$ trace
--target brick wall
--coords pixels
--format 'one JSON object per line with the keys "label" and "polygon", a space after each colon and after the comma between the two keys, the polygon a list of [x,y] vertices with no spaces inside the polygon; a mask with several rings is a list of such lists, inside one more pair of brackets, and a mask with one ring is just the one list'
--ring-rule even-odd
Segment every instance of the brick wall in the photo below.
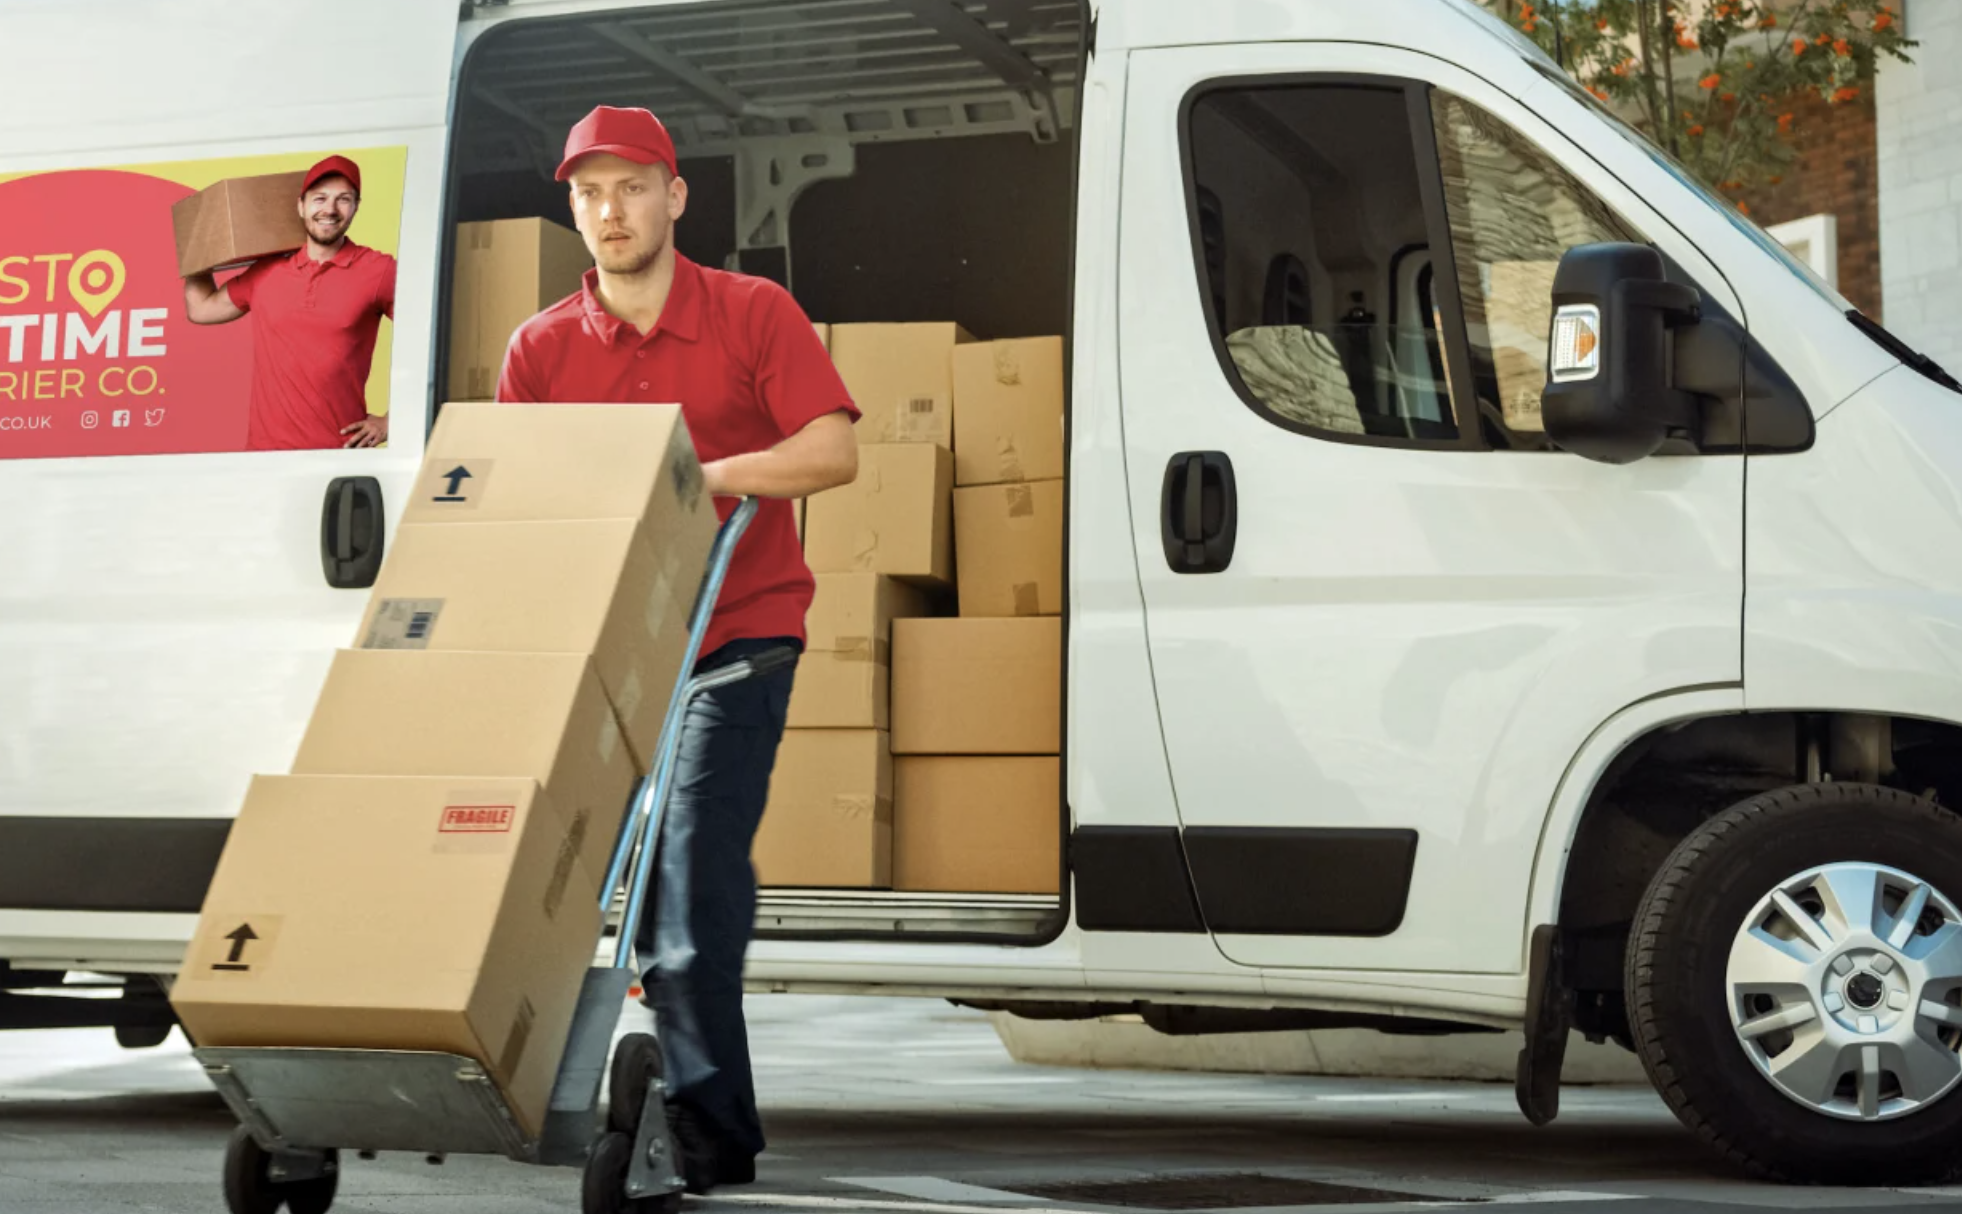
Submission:
{"label": "brick wall", "polygon": [[1824,212],[1837,217],[1838,289],[1849,301],[1876,318],[1882,315],[1882,258],[1875,104],[1870,90],[1856,101],[1832,105],[1811,93],[1791,105],[1794,116],[1792,142],[1799,154],[1778,185],[1764,187],[1743,196],[1756,222],[1768,226]]}
{"label": "brick wall", "polygon": [[1922,45],[1910,51],[1914,64],[1883,63],[1879,82],[1877,111],[1883,282],[1888,328],[1950,369],[1962,364],[1962,76],[1955,68],[1962,59],[1962,3],[1957,0],[1907,0],[1906,34]]}

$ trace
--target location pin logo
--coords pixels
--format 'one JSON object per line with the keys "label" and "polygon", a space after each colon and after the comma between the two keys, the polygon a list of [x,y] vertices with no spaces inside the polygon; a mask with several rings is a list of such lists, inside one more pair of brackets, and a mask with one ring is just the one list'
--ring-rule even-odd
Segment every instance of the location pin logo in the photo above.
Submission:
{"label": "location pin logo", "polygon": [[120,294],[126,282],[126,268],[121,258],[112,251],[99,249],[83,255],[72,265],[68,278],[69,293],[92,318],[98,317]]}

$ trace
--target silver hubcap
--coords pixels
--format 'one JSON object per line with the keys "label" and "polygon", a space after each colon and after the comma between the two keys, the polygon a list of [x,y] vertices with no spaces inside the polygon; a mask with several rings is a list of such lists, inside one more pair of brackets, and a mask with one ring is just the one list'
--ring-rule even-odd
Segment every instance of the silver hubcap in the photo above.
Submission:
{"label": "silver hubcap", "polygon": [[1875,1121],[1910,1115],[1948,1095],[1962,1080],[1962,912],[1938,890],[1906,872],[1868,863],[1839,863],[1808,870],[1783,882],[1755,906],[1732,941],[1726,975],[1730,1013],[1739,1043],[1760,1071],[1786,1096],[1821,1113],[1852,1120]]}

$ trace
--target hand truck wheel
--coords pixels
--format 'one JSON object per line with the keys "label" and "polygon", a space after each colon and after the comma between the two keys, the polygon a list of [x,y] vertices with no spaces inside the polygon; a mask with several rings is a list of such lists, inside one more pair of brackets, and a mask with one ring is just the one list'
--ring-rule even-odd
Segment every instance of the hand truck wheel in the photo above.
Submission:
{"label": "hand truck wheel", "polygon": [[627,1198],[626,1188],[632,1157],[634,1138],[629,1134],[609,1130],[599,1136],[589,1154],[582,1178],[581,1195],[581,1214],[675,1214],[682,1209],[683,1193],[640,1199]]}
{"label": "hand truck wheel", "polygon": [[646,1032],[625,1035],[617,1044],[610,1067],[608,1087],[608,1128],[632,1137],[638,1129],[650,1088],[664,1079],[663,1060],[657,1039]]}
{"label": "hand truck wheel", "polygon": [[338,1182],[337,1151],[324,1152],[327,1169],[324,1175],[303,1181],[276,1182],[271,1176],[272,1156],[261,1147],[243,1125],[234,1129],[227,1146],[223,1176],[223,1191],[229,1214],[279,1214],[282,1204],[292,1214],[327,1214],[335,1200]]}

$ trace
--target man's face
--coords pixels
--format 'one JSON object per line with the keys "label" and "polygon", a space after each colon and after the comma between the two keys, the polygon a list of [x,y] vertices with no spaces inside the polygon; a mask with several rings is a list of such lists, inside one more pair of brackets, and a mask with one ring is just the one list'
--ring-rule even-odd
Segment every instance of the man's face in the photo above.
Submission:
{"label": "man's face", "polygon": [[358,199],[353,185],[343,176],[328,176],[315,183],[300,199],[300,214],[310,238],[318,244],[331,245],[340,240],[351,224],[358,209]]}
{"label": "man's face", "polygon": [[674,223],[685,212],[687,183],[671,176],[664,165],[643,166],[609,153],[594,153],[576,164],[570,179],[571,201],[576,225],[600,270],[613,275],[630,276],[642,273],[655,263],[670,241]]}

